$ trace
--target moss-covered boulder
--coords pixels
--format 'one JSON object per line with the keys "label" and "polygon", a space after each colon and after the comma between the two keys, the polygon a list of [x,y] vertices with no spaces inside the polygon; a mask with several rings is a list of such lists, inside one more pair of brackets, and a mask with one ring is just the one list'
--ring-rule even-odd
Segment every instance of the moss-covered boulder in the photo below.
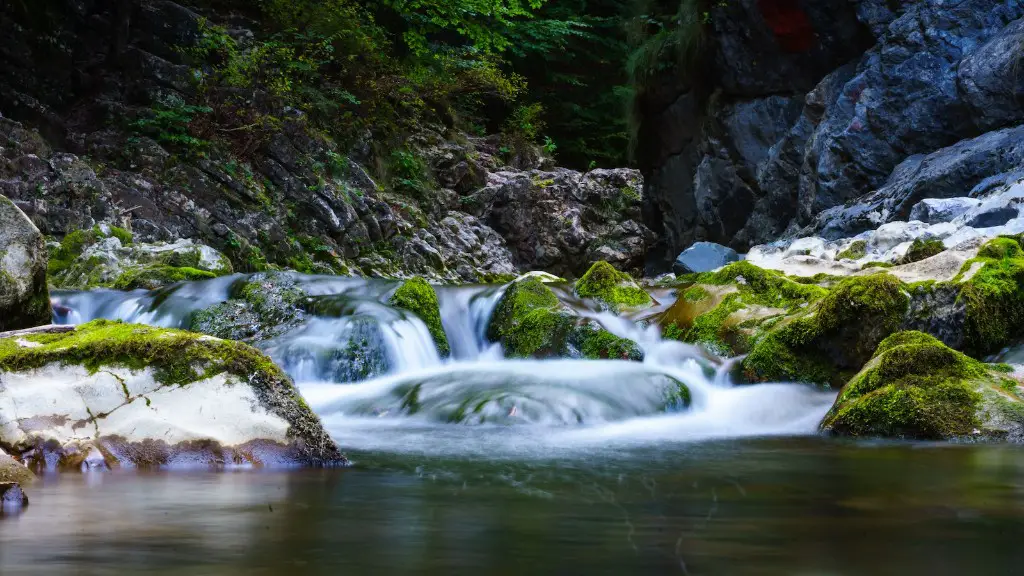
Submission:
{"label": "moss-covered boulder", "polygon": [[426,325],[442,358],[450,356],[450,347],[441,320],[439,303],[435,289],[425,279],[417,277],[406,281],[397,289],[390,299],[390,305],[410,312],[422,320]]}
{"label": "moss-covered boulder", "polygon": [[629,339],[616,336],[604,329],[596,321],[584,321],[571,330],[568,339],[569,345],[578,352],[579,357],[590,359],[611,359],[641,361],[644,356],[642,351],[637,343]]}
{"label": "moss-covered boulder", "polygon": [[778,273],[741,261],[729,265],[717,271],[683,277],[677,301],[659,319],[665,336],[687,342],[704,344],[720,355],[733,356],[746,353],[766,330],[789,315],[799,313],[825,296],[828,291],[818,286],[796,282]]}
{"label": "moss-covered boulder", "polygon": [[55,460],[65,467],[78,467],[91,460],[107,466],[126,465],[140,466],[253,464],[258,465],[335,465],[346,460],[292,384],[291,380],[263,354],[247,345],[192,333],[101,320],[82,325],[69,332],[24,335],[0,340],[0,446],[16,455],[32,454],[37,464]]}
{"label": "moss-covered boulder", "polygon": [[91,229],[74,231],[67,234],[58,245],[52,246],[48,270],[50,284],[58,288],[67,289],[113,288],[120,290],[146,289],[151,290],[179,282],[210,279],[232,273],[232,267],[228,258],[210,247],[187,240],[168,243],[141,244],[133,242],[132,235],[128,230],[106,225],[96,225]]}
{"label": "moss-covered boulder", "polygon": [[220,338],[255,343],[265,341],[285,333],[299,326],[306,317],[304,310],[308,296],[292,275],[285,273],[261,273],[236,282],[231,288],[229,300],[195,312],[190,319],[189,329]]}
{"label": "moss-covered boulder", "polygon": [[49,323],[51,318],[51,308],[46,279],[47,254],[42,235],[36,227],[20,209],[9,199],[0,194],[0,331],[22,329]]}
{"label": "moss-covered boulder", "polygon": [[1024,252],[1017,238],[996,238],[983,245],[976,258],[967,262],[962,271],[952,282],[961,286],[957,300],[964,308],[965,313],[963,329],[964,340],[963,349],[970,354],[979,356],[997,351],[1012,339],[1024,333]]}
{"label": "moss-covered boulder", "polygon": [[920,439],[946,439],[977,436],[1020,440],[1024,422],[1024,406],[1017,381],[1007,377],[1004,368],[984,364],[948,347],[929,335],[914,330],[896,333],[882,341],[869,363],[847,384],[821,426],[823,430],[842,435],[894,437]]}
{"label": "moss-covered boulder", "polygon": [[653,299],[627,274],[617,270],[607,262],[599,261],[592,265],[585,275],[577,281],[574,287],[574,292],[578,297],[596,300],[603,307],[617,313],[632,309],[639,309],[649,307],[653,304]]}
{"label": "moss-covered boulder", "polygon": [[566,354],[566,339],[576,322],[575,314],[562,305],[555,293],[537,277],[528,277],[516,281],[509,286],[496,307],[488,327],[488,336],[491,341],[501,342],[508,356],[518,358],[562,356]]}
{"label": "moss-covered boulder", "polygon": [[911,301],[902,283],[892,275],[882,274],[846,278],[839,282],[815,305],[796,315],[783,319],[760,338],[744,361],[744,372],[751,380],[809,382],[838,387],[865,364],[881,341],[900,329]]}

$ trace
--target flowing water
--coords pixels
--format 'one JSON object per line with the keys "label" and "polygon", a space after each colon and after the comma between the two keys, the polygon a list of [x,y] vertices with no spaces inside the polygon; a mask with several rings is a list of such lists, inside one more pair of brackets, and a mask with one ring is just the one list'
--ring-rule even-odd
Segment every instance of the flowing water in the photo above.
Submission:
{"label": "flowing water", "polygon": [[[854,443],[819,437],[815,430],[835,395],[792,383],[733,386],[728,376],[735,365],[689,345],[661,340],[655,327],[602,313],[559,289],[564,300],[614,333],[639,342],[645,362],[579,360],[511,361],[486,336],[486,325],[503,290],[493,287],[439,287],[442,321],[452,349],[451,359],[441,359],[423,322],[385,304],[398,284],[385,281],[321,277],[296,277],[308,294],[344,302],[342,317],[308,315],[300,325],[260,346],[295,378],[300,390],[356,465],[347,470],[198,473],[174,471],[49,476],[30,492],[34,502],[22,515],[0,522],[0,573],[135,573],[282,574],[286,573],[547,574],[911,574],[1016,573],[1024,556],[1024,453],[1011,447]],[[226,299],[237,276],[152,292],[57,293],[61,322],[111,318],[171,327],[187,327],[191,312]],[[680,382],[689,390],[689,404],[679,394]]]}

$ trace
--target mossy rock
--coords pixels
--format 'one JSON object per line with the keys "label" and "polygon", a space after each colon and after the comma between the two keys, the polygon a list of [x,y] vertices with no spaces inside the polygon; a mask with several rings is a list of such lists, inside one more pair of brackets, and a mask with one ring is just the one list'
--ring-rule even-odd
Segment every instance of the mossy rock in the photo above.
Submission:
{"label": "mossy rock", "polygon": [[866,254],[867,242],[863,240],[856,240],[849,245],[846,249],[838,253],[836,257],[837,260],[841,260],[845,259],[856,260],[863,258]]}
{"label": "mossy rock", "polygon": [[221,338],[252,343],[265,341],[285,333],[299,325],[305,318],[305,308],[308,297],[293,277],[284,273],[262,273],[237,282],[231,287],[229,300],[195,312],[191,316],[188,326],[191,330]]}
{"label": "mossy rock", "polygon": [[653,299],[627,274],[617,270],[605,261],[599,261],[592,265],[585,275],[576,282],[574,289],[575,294],[580,297],[596,300],[604,307],[616,313],[632,309],[641,309],[653,305]]}
{"label": "mossy rock", "polygon": [[908,251],[900,261],[899,264],[908,264],[920,261],[931,257],[941,253],[946,249],[942,240],[935,238],[923,239],[919,238],[915,239]]}
{"label": "mossy rock", "polygon": [[[185,389],[185,393],[220,376],[225,376],[228,387],[248,386],[261,409],[285,421],[291,450],[304,464],[344,464],[344,458],[287,376],[270,359],[254,348],[242,343],[227,341],[189,332],[103,320],[97,320],[77,327],[69,332],[31,334],[0,340],[0,378],[12,378],[5,373],[23,374],[42,369],[74,367],[91,375],[104,371],[122,384],[124,402],[111,410],[119,410],[139,401],[132,409],[142,414],[152,401],[155,407],[159,399],[145,394],[179,394],[178,389]],[[139,373],[149,374],[155,387],[146,393],[137,392],[139,383],[130,381]],[[98,425],[105,421],[107,413],[90,413],[90,418]],[[92,397],[83,397],[84,402],[92,401]]]}
{"label": "mossy rock", "polygon": [[733,356],[748,352],[753,342],[759,339],[766,328],[782,318],[798,313],[826,296],[828,291],[818,286],[801,284],[777,272],[763,269],[744,261],[730,264],[718,271],[693,275],[688,278],[694,284],[682,289],[678,301],[659,319],[666,337],[692,343],[704,344],[716,353],[725,356]]}
{"label": "mossy rock", "polygon": [[426,324],[441,357],[446,357],[450,355],[450,347],[441,320],[438,298],[435,290],[427,281],[420,277],[416,277],[405,282],[398,288],[390,300],[391,305],[410,312],[418,317]]}
{"label": "mossy rock", "polygon": [[[970,354],[980,356],[997,351],[1016,337],[1024,333],[1024,250],[1015,238],[996,238],[982,246],[977,257],[965,263],[962,272],[952,282],[963,283],[957,300],[965,306],[966,314],[964,326],[964,351]],[[967,276],[972,269],[975,274]]]}
{"label": "mossy rock", "polygon": [[556,357],[566,355],[566,342],[570,331],[574,328],[576,321],[574,314],[563,306],[552,290],[536,277],[529,277],[516,281],[508,287],[495,309],[488,327],[488,338],[494,342],[501,342],[508,356],[518,358],[543,357]]}
{"label": "mossy rock", "polygon": [[917,331],[895,333],[882,342],[868,364],[848,383],[821,425],[822,429],[839,435],[892,437],[918,439],[947,439],[972,436],[1005,437],[1012,427],[1017,435],[1024,418],[1014,419],[1014,413],[1024,412],[1016,382],[1006,378],[1003,370],[984,364],[950,348],[931,336]]}
{"label": "mossy rock", "polygon": [[757,381],[793,381],[841,387],[849,374],[860,369],[870,357],[880,342],[900,328],[908,309],[910,301],[902,283],[892,275],[884,274],[852,277],[842,280],[815,306],[796,316],[785,319],[761,338],[744,361],[744,372],[749,379]]}
{"label": "mossy rock", "polygon": [[612,359],[638,361],[642,361],[644,356],[638,344],[630,339],[618,337],[602,328],[596,322],[590,321],[575,327],[569,337],[569,343],[578,350],[581,357],[589,359]]}
{"label": "mossy rock", "polygon": [[189,267],[177,267],[165,265],[154,265],[130,269],[121,274],[113,283],[111,287],[117,290],[129,290],[140,289],[153,290],[168,285],[180,282],[191,281],[209,280],[218,277],[214,273]]}

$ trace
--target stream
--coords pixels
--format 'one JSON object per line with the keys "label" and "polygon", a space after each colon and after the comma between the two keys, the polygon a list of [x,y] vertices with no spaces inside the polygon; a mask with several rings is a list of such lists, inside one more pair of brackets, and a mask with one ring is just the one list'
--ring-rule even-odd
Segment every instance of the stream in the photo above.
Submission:
{"label": "stream", "polygon": [[[174,470],[49,475],[42,478],[25,513],[0,523],[0,574],[82,573],[267,574],[301,573],[432,574],[990,574],[1015,573],[1024,558],[1024,453],[1012,446],[857,442],[819,437],[817,427],[836,395],[793,383],[734,387],[728,375],[735,364],[689,345],[661,339],[656,328],[604,313],[560,290],[565,301],[612,332],[640,343],[645,362],[601,360],[512,360],[486,338],[486,325],[502,292],[498,287],[438,287],[441,315],[453,356],[442,360],[423,322],[385,304],[398,284],[381,280],[296,276],[307,294],[344,300],[346,313],[338,317],[310,315],[294,330],[258,345],[286,370],[356,466],[341,470],[195,472]],[[65,314],[56,320],[71,323],[107,318],[171,327],[186,327],[191,312],[227,299],[235,276],[150,292],[61,292],[54,295]],[[356,344],[379,354],[380,373],[354,378],[351,349]],[[665,398],[682,382],[692,399],[686,408]]]}

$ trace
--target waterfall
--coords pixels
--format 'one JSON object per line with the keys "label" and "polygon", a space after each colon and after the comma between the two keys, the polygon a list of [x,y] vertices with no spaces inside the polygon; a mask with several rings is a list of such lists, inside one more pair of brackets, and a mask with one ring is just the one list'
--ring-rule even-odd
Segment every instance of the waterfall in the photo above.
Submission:
{"label": "waterfall", "polygon": [[[800,384],[733,385],[730,375],[740,359],[719,359],[698,346],[661,338],[658,327],[590,308],[564,291],[560,295],[582,316],[599,323],[611,333],[637,342],[644,354],[644,362],[569,359],[519,360],[505,359],[500,345],[488,341],[487,326],[504,289],[491,286],[436,287],[442,323],[451,349],[451,357],[442,360],[424,321],[387,303],[399,283],[385,280],[293,275],[309,296],[333,303],[330,316],[307,311],[297,325],[269,340],[255,343],[293,377],[304,396],[342,446],[370,450],[549,455],[554,449],[587,449],[627,444],[759,435],[813,433],[835,396]],[[54,293],[56,322],[72,323],[104,318],[186,329],[193,312],[227,300],[232,286],[242,275],[201,282],[185,283],[152,292],[119,292],[107,290]],[[515,434],[502,433],[513,426]]]}

